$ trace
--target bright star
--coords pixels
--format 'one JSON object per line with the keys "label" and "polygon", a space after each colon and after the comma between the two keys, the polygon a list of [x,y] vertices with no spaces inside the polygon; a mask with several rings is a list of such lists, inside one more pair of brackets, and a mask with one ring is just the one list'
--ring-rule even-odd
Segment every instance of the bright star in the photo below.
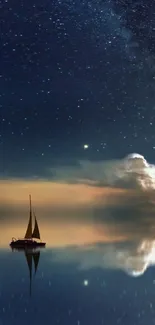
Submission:
{"label": "bright star", "polygon": [[84,144],[83,148],[86,149],[90,148],[89,147],[89,145],[88,144]]}
{"label": "bright star", "polygon": [[83,282],[84,286],[88,286],[89,283],[88,280],[84,280]]}

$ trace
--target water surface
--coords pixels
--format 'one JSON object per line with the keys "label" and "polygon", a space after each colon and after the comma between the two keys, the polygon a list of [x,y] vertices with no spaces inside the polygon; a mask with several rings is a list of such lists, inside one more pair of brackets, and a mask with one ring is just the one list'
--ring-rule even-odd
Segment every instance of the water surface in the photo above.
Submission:
{"label": "water surface", "polygon": [[[155,311],[154,307],[155,291],[155,270],[153,265],[153,254],[153,246],[145,242],[145,247],[137,243],[127,243],[114,243],[79,246],[73,246],[54,248],[49,248],[40,251],[40,256],[35,274],[34,259],[32,262],[32,277],[30,273],[30,259],[27,259],[25,252],[12,252],[9,247],[0,250],[0,256],[1,264],[0,273],[0,324],[13,325],[41,324],[80,325],[95,325],[106,324],[113,325],[118,324],[135,325],[155,324]],[[31,293],[30,290],[30,276],[31,278]]]}

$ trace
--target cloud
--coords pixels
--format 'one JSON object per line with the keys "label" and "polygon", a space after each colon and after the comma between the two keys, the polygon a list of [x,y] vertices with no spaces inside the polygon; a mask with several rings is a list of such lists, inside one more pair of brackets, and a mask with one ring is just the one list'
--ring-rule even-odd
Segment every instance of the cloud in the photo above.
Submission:
{"label": "cloud", "polygon": [[[100,235],[105,233],[104,232],[105,225],[113,233],[119,235],[123,235],[127,238],[134,240],[144,238],[154,238],[155,224],[154,216],[155,214],[155,166],[148,163],[143,156],[136,154],[131,154],[113,165],[112,174],[110,172],[112,166],[107,166],[108,170],[106,181],[107,184],[112,184],[113,188],[115,191],[106,196],[102,193],[96,197],[96,204],[93,210],[94,223],[97,231]],[[110,173],[110,179],[108,176]]]}
{"label": "cloud", "polygon": [[76,247],[69,248],[56,250],[53,253],[53,261],[61,263],[75,263],[79,269],[84,270],[95,268],[110,269],[116,270],[117,269],[123,271],[130,276],[136,277],[144,274],[148,267],[155,264],[155,241],[143,240],[139,242],[129,242],[110,244],[101,244],[92,246]]}
{"label": "cloud", "polygon": [[108,162],[103,161],[99,162],[83,161],[79,161],[77,166],[61,167],[51,168],[50,171],[52,173],[52,177],[54,180],[69,183],[83,183],[91,185],[112,185],[114,177],[115,177],[115,169],[117,165],[117,162],[113,161],[106,161]]}
{"label": "cloud", "polygon": [[124,158],[120,160],[102,161],[93,162],[87,161],[79,161],[79,164],[76,166],[51,168],[50,171],[54,180],[69,183],[83,183],[91,185],[102,186],[116,187],[132,189],[151,190],[155,189],[155,166],[148,163],[142,155],[136,154],[131,154]]}

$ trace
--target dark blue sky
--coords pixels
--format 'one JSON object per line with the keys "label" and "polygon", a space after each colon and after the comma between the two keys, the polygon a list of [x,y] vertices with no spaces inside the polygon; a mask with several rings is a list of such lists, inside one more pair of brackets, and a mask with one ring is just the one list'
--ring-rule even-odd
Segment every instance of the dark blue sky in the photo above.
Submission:
{"label": "dark blue sky", "polygon": [[[73,1],[41,1],[21,1],[5,1],[0,4],[1,18],[0,83],[1,94],[0,103],[0,140],[1,171],[5,175],[23,175],[44,174],[45,168],[54,164],[83,159],[92,160],[118,158],[135,151],[143,154],[148,159],[154,162],[154,150],[155,136],[154,131],[155,109],[155,83],[154,79],[155,75],[154,48],[155,44],[153,15],[155,11],[155,6],[152,0],[148,5],[143,1]],[[85,143],[89,144],[88,150],[82,149]]]}

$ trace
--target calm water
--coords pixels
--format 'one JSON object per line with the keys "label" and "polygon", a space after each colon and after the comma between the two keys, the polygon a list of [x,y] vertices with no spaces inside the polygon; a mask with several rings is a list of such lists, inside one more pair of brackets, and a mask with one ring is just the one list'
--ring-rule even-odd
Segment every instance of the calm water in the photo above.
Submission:
{"label": "calm water", "polygon": [[[68,325],[101,325],[99,324],[111,325],[115,324],[138,325],[155,324],[155,311],[154,307],[155,295],[155,269],[153,266],[153,254],[154,248],[153,244],[147,243],[140,244],[136,243],[128,243],[114,244],[110,243],[90,246],[47,249],[41,250],[34,258],[32,253],[26,256],[25,252],[13,252],[8,248],[1,250],[0,255],[1,266],[0,271],[0,324],[12,325],[43,324],[49,325],[53,324]],[[31,273],[31,262],[32,264],[32,276]],[[37,269],[35,275],[35,265]],[[30,281],[31,283],[31,293],[30,290]]]}

